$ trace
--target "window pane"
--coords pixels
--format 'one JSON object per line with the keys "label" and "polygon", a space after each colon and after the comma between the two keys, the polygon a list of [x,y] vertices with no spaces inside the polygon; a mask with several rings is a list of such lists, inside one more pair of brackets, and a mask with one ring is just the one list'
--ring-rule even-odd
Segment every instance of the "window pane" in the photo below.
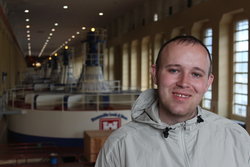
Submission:
{"label": "window pane", "polygon": [[236,30],[241,30],[248,29],[248,20],[243,20],[236,23]]}
{"label": "window pane", "polygon": [[212,34],[212,30],[213,29],[209,28],[205,30],[205,36],[210,36],[211,38]]}
{"label": "window pane", "polygon": [[235,51],[247,51],[248,49],[248,41],[243,41],[235,43]]}
{"label": "window pane", "polygon": [[207,45],[212,45],[212,38],[210,37],[206,37],[208,38],[204,38],[204,44]]}
{"label": "window pane", "polygon": [[203,107],[209,109],[211,108],[211,100],[208,100],[204,99],[203,102]]}
{"label": "window pane", "polygon": [[241,31],[235,34],[235,41],[240,41],[249,39],[248,38],[248,30],[245,30]]}
{"label": "window pane", "polygon": [[235,72],[248,72],[248,64],[246,63],[235,63]]}
{"label": "window pane", "polygon": [[235,74],[235,82],[242,83],[248,83],[248,77],[247,79],[248,74]]}
{"label": "window pane", "polygon": [[247,94],[248,92],[247,93],[248,90],[247,85],[239,84],[235,84],[234,87],[235,93]]}
{"label": "window pane", "polygon": [[235,61],[238,62],[244,62],[248,61],[248,52],[238,52],[236,53],[235,54]]}
{"label": "window pane", "polygon": [[211,91],[207,91],[204,95],[204,98],[209,99],[213,98],[212,97],[212,92]]}
{"label": "window pane", "polygon": [[247,106],[235,105],[234,108],[234,114],[239,115],[245,117],[246,117],[246,112],[247,114],[246,110],[247,112],[246,107]]}
{"label": "window pane", "polygon": [[235,96],[235,103],[246,105],[247,105],[247,95],[243,95],[237,94]]}

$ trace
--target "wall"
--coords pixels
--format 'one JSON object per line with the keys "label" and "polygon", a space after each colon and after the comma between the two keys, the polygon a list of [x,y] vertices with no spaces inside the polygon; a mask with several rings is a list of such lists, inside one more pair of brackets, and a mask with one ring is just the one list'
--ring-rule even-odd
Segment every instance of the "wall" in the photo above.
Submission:
{"label": "wall", "polygon": [[[5,91],[11,88],[15,87],[15,86],[18,82],[21,73],[26,69],[26,65],[24,57],[11,30],[6,18],[1,8],[0,9],[0,96]],[[5,79],[3,76],[4,72],[6,75]]]}
{"label": "wall", "polygon": [[[0,99],[2,99],[2,97],[3,93],[7,91],[9,89],[14,88],[16,84],[18,84],[19,79],[20,81],[21,73],[26,69],[26,65],[24,57],[11,30],[6,18],[0,5]],[[6,134],[7,124],[5,118],[0,114],[0,143],[5,143],[6,141]],[[0,108],[0,113],[2,109],[3,108]],[[6,74],[5,78],[4,74]]]}

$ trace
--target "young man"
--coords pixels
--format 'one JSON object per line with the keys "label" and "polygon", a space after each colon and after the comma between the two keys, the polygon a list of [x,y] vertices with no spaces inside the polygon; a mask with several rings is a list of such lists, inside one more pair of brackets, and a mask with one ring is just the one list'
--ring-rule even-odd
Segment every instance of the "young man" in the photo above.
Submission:
{"label": "young man", "polygon": [[200,108],[199,104],[204,94],[213,81],[213,76],[211,72],[211,58],[209,52],[202,42],[191,36],[179,36],[164,44],[160,51],[155,65],[152,66],[152,74],[155,84],[159,87],[155,90],[148,90],[142,93],[136,101],[132,109],[132,121],[114,132],[107,140],[99,155],[96,163],[96,167],[250,167],[250,138],[247,132],[238,125],[227,119]]}

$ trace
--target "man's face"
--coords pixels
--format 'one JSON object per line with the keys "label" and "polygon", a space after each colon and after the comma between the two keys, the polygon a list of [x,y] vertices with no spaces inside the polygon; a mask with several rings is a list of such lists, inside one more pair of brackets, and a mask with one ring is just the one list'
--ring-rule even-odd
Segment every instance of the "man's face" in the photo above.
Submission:
{"label": "man's face", "polygon": [[167,46],[163,50],[161,55],[158,69],[154,66],[152,66],[152,72],[155,84],[158,86],[159,100],[159,112],[161,119],[174,119],[174,122],[181,122],[189,119],[193,117],[196,113],[196,108],[199,104],[204,94],[213,81],[213,75],[209,73],[210,62],[208,55],[206,51],[201,45],[197,44],[192,44],[172,42]]}

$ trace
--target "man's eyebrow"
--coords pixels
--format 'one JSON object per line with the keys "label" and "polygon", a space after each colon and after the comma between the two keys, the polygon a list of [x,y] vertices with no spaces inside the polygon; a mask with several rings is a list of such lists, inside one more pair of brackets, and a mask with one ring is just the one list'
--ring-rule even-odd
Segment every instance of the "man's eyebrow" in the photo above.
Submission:
{"label": "man's eyebrow", "polygon": [[[168,64],[164,67],[166,68],[177,67],[181,67],[181,65],[179,64]],[[203,69],[199,67],[193,67],[193,69],[201,72],[205,74],[206,74],[206,71]]]}
{"label": "man's eyebrow", "polygon": [[168,64],[164,67],[166,68],[173,67],[181,67],[181,65],[179,64]]}
{"label": "man's eyebrow", "polygon": [[206,71],[199,67],[194,67],[194,69],[199,71],[205,74],[206,74]]}

